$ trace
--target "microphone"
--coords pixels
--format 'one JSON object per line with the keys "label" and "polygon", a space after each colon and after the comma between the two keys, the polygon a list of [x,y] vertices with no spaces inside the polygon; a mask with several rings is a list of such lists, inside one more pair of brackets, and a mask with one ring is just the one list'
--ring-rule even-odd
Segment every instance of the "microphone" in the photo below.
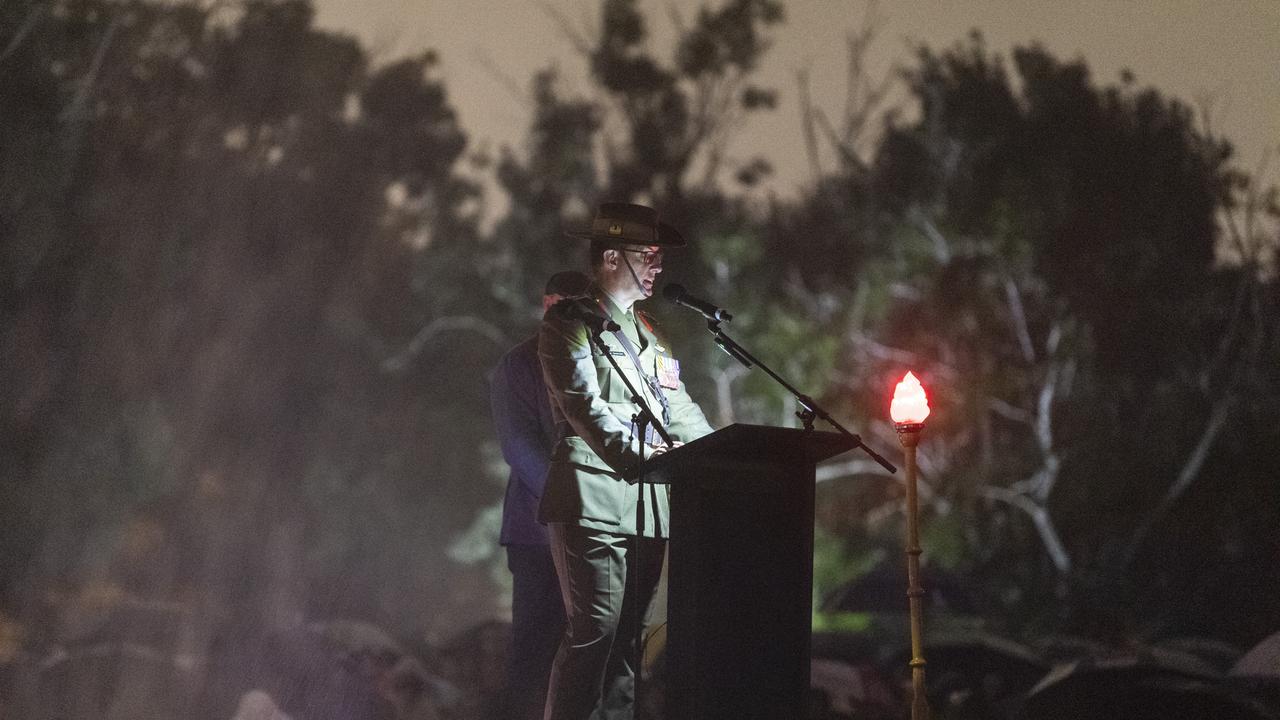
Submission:
{"label": "microphone", "polygon": [[565,312],[569,318],[584,322],[594,335],[603,332],[618,332],[621,328],[617,323],[606,317],[598,314],[577,299],[571,299],[563,303]]}
{"label": "microphone", "polygon": [[707,319],[713,321],[729,321],[733,318],[729,312],[707,301],[689,295],[684,287],[678,284],[667,284],[663,291],[664,298],[672,302],[696,311],[703,315]]}

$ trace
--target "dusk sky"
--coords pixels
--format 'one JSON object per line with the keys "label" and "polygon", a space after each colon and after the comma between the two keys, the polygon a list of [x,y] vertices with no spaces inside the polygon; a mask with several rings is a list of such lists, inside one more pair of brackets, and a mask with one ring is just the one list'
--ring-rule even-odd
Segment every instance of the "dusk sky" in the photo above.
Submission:
{"label": "dusk sky", "polygon": [[[1236,144],[1238,163],[1253,172],[1268,150],[1273,158],[1266,176],[1276,179],[1280,141],[1280,2],[1269,0],[1122,2],[1115,0],[1064,2],[1016,2],[983,0],[963,2],[882,2],[873,9],[881,27],[872,51],[873,75],[882,76],[896,62],[909,60],[908,43],[918,41],[937,49],[955,44],[973,28],[981,29],[990,48],[1004,55],[1015,45],[1038,41],[1061,59],[1084,58],[1097,84],[1113,84],[1127,67],[1142,86],[1150,85],[1190,103],[1210,101],[1212,125]],[[552,64],[559,66],[570,92],[586,92],[585,63],[575,54],[553,15],[557,13],[588,33],[598,25],[599,3],[591,0],[316,0],[320,26],[355,33],[382,62],[430,47],[441,53],[443,78],[474,149],[521,142],[529,112],[516,90],[525,89],[534,70]],[[835,115],[844,101],[845,37],[867,17],[865,0],[806,0],[786,3],[787,23],[774,34],[775,44],[762,63],[761,82],[780,91],[780,108],[752,119],[731,144],[731,159],[740,160],[762,153],[776,166],[774,189],[783,194],[807,177],[795,77],[797,69],[809,68],[814,103]],[[700,3],[641,0],[658,44],[671,37],[672,8],[689,23]]]}

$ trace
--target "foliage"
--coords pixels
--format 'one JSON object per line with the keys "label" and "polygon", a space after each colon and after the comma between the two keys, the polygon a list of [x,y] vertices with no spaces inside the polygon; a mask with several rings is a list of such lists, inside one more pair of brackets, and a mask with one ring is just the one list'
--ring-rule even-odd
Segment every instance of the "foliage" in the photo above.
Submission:
{"label": "foliage", "polygon": [[[65,587],[69,603],[87,582],[121,583],[143,597],[222,607],[228,582],[247,588],[227,612],[200,618],[198,631],[214,638],[306,614],[349,614],[425,626],[429,606],[457,602],[431,580],[449,564],[442,551],[462,509],[488,499],[478,458],[458,454],[458,416],[483,397],[483,383],[461,368],[490,362],[498,347],[481,336],[446,355],[425,347],[411,370],[395,373],[383,363],[423,325],[467,303],[455,282],[478,270],[471,187],[452,173],[465,142],[429,54],[373,69],[355,40],[314,29],[308,2],[244,2],[229,16],[195,3],[84,2],[5,4],[0,69],[5,130],[0,162],[4,272],[4,433],[4,599],[29,620],[51,611],[49,587]],[[186,538],[182,573],[132,582],[114,570],[142,527],[163,534],[155,551]],[[226,524],[182,524],[221,506]]]}
{"label": "foliage", "polygon": [[[1150,533],[1185,486],[1214,485],[1219,502],[1258,493],[1259,453],[1226,449],[1226,437],[1251,425],[1233,409],[1247,397],[1275,396],[1276,386],[1242,388],[1231,378],[1252,377],[1265,365],[1252,343],[1273,344],[1275,328],[1253,310],[1229,310],[1220,292],[1264,293],[1255,266],[1215,267],[1216,211],[1231,176],[1228,145],[1198,132],[1188,107],[1127,81],[1118,87],[1094,88],[1082,63],[1060,63],[1036,46],[1015,51],[1016,81],[976,37],[939,55],[924,48],[906,78],[922,109],[919,121],[890,127],[862,192],[877,200],[866,209],[882,222],[865,236],[892,238],[876,268],[893,297],[853,343],[896,350],[853,368],[868,414],[876,413],[887,380],[882,369],[911,358],[942,411],[929,427],[927,475],[945,501],[932,503],[938,514],[959,513],[967,548],[959,565],[988,586],[1003,615],[1033,624],[1116,638],[1198,630],[1208,622],[1191,624],[1172,607],[1150,614],[1137,608],[1170,602],[1160,590],[1183,572],[1150,562],[1157,557]],[[1213,564],[1231,549],[1207,539],[1220,535],[1202,525],[1195,536],[1209,541],[1182,549]],[[1266,631],[1261,624],[1229,629],[1245,636]],[[1170,526],[1161,543],[1175,542],[1177,531]],[[1210,306],[1223,314],[1210,321],[1203,313]]]}

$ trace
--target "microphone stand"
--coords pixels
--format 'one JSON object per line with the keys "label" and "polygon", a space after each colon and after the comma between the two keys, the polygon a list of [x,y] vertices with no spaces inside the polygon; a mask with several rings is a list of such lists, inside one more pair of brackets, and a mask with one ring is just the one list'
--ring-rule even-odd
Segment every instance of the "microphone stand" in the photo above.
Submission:
{"label": "microphone stand", "polygon": [[859,435],[851,432],[832,417],[810,397],[802,393],[766,365],[756,358],[736,341],[726,334],[720,326],[720,321],[708,318],[707,323],[708,330],[714,335],[716,345],[748,368],[756,365],[795,397],[803,409],[795,414],[801,420],[806,431],[813,431],[814,418],[819,418],[826,422],[854,442],[856,448],[860,448],[891,474],[897,473],[896,467],[865,444]]}
{"label": "microphone stand", "polygon": [[[639,718],[638,706],[641,704],[644,654],[643,647],[643,625],[647,603],[642,607],[637,606],[641,567],[641,548],[644,530],[644,499],[645,485],[643,481],[646,458],[646,445],[647,429],[651,424],[669,450],[674,446],[673,440],[666,429],[653,413],[643,397],[627,377],[604,341],[602,331],[593,331],[592,327],[584,321],[590,339],[606,358],[631,395],[631,400],[638,409],[632,416],[632,426],[637,436],[639,448],[639,461],[636,466],[637,484],[636,536],[632,553],[635,565],[632,589],[633,595],[633,611],[637,614],[633,640],[635,656],[633,695],[633,713]],[[627,606],[624,598],[623,607]]]}

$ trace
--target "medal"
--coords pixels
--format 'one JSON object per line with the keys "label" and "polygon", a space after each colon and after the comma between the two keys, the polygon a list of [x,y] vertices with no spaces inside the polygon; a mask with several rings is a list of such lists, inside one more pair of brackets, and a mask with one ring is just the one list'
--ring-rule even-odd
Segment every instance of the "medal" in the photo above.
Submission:
{"label": "medal", "polygon": [[656,358],[657,379],[663,388],[673,390],[678,389],[680,380],[679,373],[680,372],[679,361],[672,357],[659,354]]}

